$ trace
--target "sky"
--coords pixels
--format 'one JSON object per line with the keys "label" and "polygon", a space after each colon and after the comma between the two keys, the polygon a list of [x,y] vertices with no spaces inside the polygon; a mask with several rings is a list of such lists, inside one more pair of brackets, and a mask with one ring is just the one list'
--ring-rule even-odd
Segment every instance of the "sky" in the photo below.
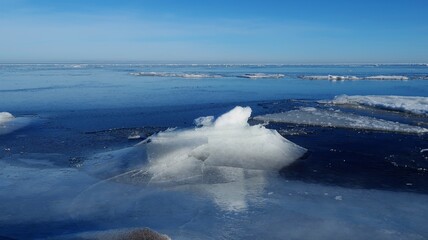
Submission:
{"label": "sky", "polygon": [[243,1],[233,0],[142,0],[138,1],[88,0],[61,1],[53,0],[0,0],[0,62],[115,62],[216,63],[327,63],[428,63],[428,0],[422,0],[296,0],[292,1],[284,0],[247,0]]}

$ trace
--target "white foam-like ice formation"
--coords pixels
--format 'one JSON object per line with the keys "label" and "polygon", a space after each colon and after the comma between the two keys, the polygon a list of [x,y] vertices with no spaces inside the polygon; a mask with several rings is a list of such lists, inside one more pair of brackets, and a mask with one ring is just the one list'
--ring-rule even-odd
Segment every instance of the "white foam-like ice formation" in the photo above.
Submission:
{"label": "white foam-like ice formation", "polygon": [[374,118],[366,116],[362,116],[349,113],[345,113],[340,111],[327,110],[323,110],[312,108],[303,108],[281,113],[264,115],[255,117],[256,120],[265,121],[299,124],[327,127],[348,128],[392,132],[407,133],[420,134],[427,133],[428,129],[416,126]]}
{"label": "white foam-like ice formation", "polygon": [[219,75],[212,74],[194,73],[178,73],[160,72],[138,72],[134,73],[130,73],[130,74],[135,76],[152,77],[169,77],[188,78],[219,78],[223,76]]}
{"label": "white foam-like ice formation", "polygon": [[[252,171],[263,170],[278,170],[290,164],[304,154],[307,150],[282,137],[277,131],[268,129],[261,125],[250,126],[247,122],[251,114],[251,107],[235,107],[234,109],[220,116],[214,122],[214,117],[206,117],[195,119],[196,124],[203,127],[184,130],[168,130],[154,135],[131,149],[126,149],[96,157],[91,161],[86,162],[84,168],[88,171],[98,175],[113,176],[134,169],[141,169],[149,183],[200,183],[207,180],[214,174],[216,178],[228,179],[235,174],[248,174]],[[129,156],[140,156],[137,162],[131,162],[126,159],[134,159]],[[242,173],[243,168],[246,173]]]}
{"label": "white foam-like ice formation", "polygon": [[5,112],[0,112],[0,124],[3,124],[12,120],[15,118],[11,113]]}
{"label": "white foam-like ice formation", "polygon": [[187,130],[178,130],[162,132],[154,136],[150,137],[150,143],[146,143],[149,166],[149,172],[153,174],[152,181],[167,181],[171,179],[177,180],[203,176],[204,169],[208,166],[227,167],[262,170],[278,170],[288,165],[303,155],[307,150],[287,140],[274,130],[267,129],[260,125],[250,126],[247,122],[251,114],[251,108],[247,107],[235,107],[234,109],[218,117],[214,122],[212,117],[204,117],[202,121],[198,121],[204,127]]}
{"label": "white foam-like ice formation", "polygon": [[7,112],[0,112],[0,135],[4,135],[10,133],[19,129],[27,125],[29,121],[28,119],[24,118],[18,118],[14,117],[11,113]]}
{"label": "white foam-like ice formation", "polygon": [[357,95],[353,96],[342,95],[336,96],[333,100],[328,102],[332,104],[343,104],[360,105],[378,108],[390,110],[407,112],[409,113],[427,115],[428,113],[428,97],[397,96],[383,96],[373,95],[363,96]]}
{"label": "white foam-like ice formation", "polygon": [[311,76],[304,76],[300,77],[303,79],[314,80],[324,80],[337,81],[354,80],[360,80],[361,78],[354,76],[347,76],[329,75],[313,75]]}
{"label": "white foam-like ice formation", "polygon": [[372,80],[409,80],[409,77],[405,76],[388,75],[378,75],[376,76],[370,76],[365,78],[365,79]]}
{"label": "white foam-like ice formation", "polygon": [[283,74],[275,74],[257,73],[248,73],[250,74],[246,74],[238,76],[239,77],[243,78],[258,79],[263,79],[272,78],[276,79],[280,78],[284,78],[286,76]]}

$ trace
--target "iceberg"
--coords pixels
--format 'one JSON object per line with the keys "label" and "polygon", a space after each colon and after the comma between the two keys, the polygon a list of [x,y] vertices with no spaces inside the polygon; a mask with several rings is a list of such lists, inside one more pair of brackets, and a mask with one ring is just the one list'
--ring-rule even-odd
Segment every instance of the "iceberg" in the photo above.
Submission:
{"label": "iceberg", "polygon": [[377,108],[389,110],[405,112],[415,114],[424,115],[428,115],[428,97],[401,96],[385,96],[373,95],[363,96],[357,95],[353,96],[341,95],[336,97],[331,101],[327,101],[327,103],[335,104],[340,105],[359,105]]}
{"label": "iceberg", "polygon": [[302,108],[297,110],[293,110],[286,112],[256,116],[254,119],[261,121],[274,122],[308,125],[325,127],[346,128],[392,132],[403,133],[420,134],[427,133],[428,129],[417,126],[414,126],[406,124],[379,119],[371,117],[342,112],[338,110],[323,110],[310,107]]}

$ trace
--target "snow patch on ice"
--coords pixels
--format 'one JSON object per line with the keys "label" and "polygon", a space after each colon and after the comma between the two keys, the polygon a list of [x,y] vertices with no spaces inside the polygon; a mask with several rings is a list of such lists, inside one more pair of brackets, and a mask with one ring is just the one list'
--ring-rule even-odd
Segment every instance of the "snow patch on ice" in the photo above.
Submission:
{"label": "snow patch on ice", "polygon": [[328,127],[346,128],[370,130],[393,132],[418,134],[427,133],[428,129],[416,126],[374,118],[366,116],[362,116],[349,113],[345,113],[340,111],[326,110],[310,108],[300,108],[302,109],[280,113],[257,116],[253,119],[263,121],[280,122],[285,123],[300,124],[317,126]]}
{"label": "snow patch on ice", "polygon": [[353,96],[341,95],[335,97],[332,101],[328,101],[327,103],[336,104],[345,104],[360,105],[378,108],[406,112],[416,114],[428,115],[428,97],[397,96],[381,96],[377,95],[361,96],[357,95]]}

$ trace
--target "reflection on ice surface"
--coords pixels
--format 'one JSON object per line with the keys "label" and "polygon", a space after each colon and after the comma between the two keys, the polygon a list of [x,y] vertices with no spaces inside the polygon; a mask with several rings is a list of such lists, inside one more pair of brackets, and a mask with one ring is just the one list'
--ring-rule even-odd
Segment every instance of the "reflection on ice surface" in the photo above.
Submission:
{"label": "reflection on ice surface", "polygon": [[400,111],[415,114],[428,114],[428,97],[401,96],[383,96],[379,95],[375,96],[363,96],[357,95],[353,96],[341,95],[335,97],[332,101],[328,101],[328,103],[344,105],[346,104],[353,105],[359,105],[366,106],[383,109],[396,111]]}
{"label": "reflection on ice surface", "polygon": [[62,223],[69,229],[63,239],[68,239],[73,230],[72,226],[81,226],[75,232],[78,237],[80,231],[133,227],[148,227],[165,234],[174,239],[247,239],[252,236],[258,236],[270,239],[329,239],[333,236],[342,239],[424,239],[428,234],[426,229],[427,195],[360,189],[350,189],[312,184],[295,181],[286,181],[274,175],[257,176],[227,183],[198,184],[182,185],[161,189],[111,181],[104,181],[100,184],[96,184],[98,180],[72,169],[43,169],[2,164],[0,177],[2,189],[0,196],[2,200],[0,221],[3,226],[29,226],[38,223],[37,232],[61,239],[64,232],[60,229],[52,232],[52,225]]}

